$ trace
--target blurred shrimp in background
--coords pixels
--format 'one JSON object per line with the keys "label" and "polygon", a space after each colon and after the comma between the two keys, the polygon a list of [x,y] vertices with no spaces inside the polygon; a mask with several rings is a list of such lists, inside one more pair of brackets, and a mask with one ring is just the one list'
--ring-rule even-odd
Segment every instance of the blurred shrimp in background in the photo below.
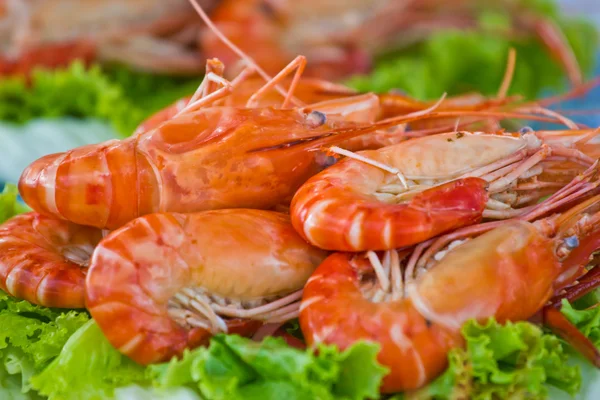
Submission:
{"label": "blurred shrimp in background", "polygon": [[[308,63],[306,74],[328,79],[339,79],[355,73],[364,73],[371,70],[375,58],[389,52],[406,50],[437,32],[451,30],[479,31],[487,28],[486,19],[493,13],[499,13],[508,18],[505,25],[494,26],[496,36],[521,39],[533,38],[541,43],[556,61],[560,64],[572,83],[579,84],[582,80],[582,72],[568,38],[552,17],[552,2],[535,2],[523,0],[500,0],[483,2],[475,0],[350,0],[293,1],[289,0],[222,0],[215,8],[211,16],[217,27],[235,44],[252,57],[270,73],[279,71],[298,54],[306,55]],[[217,57],[229,65],[238,58],[208,29],[204,29],[201,42],[205,54],[210,57]]]}
{"label": "blurred shrimp in background", "polygon": [[[188,0],[0,0],[0,75],[27,74],[35,66],[53,68],[66,66],[75,59],[81,59],[87,62],[98,59],[104,62],[122,62],[137,68],[158,72],[179,73],[198,73],[205,63],[198,51],[194,35],[197,23]],[[210,7],[212,1],[206,0],[201,2],[204,7]]]}

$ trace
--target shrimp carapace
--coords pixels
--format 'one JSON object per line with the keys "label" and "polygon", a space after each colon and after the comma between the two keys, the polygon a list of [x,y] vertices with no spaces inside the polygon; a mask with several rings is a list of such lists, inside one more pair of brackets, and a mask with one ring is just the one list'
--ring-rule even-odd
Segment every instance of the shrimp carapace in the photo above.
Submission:
{"label": "shrimp carapace", "polygon": [[[318,151],[323,145],[339,143],[350,138],[375,131],[376,127],[370,124],[357,124],[329,121],[319,113],[305,113],[295,109],[211,107],[182,115],[147,133],[123,140],[115,140],[95,145],[86,146],[63,153],[45,156],[34,162],[23,172],[19,184],[19,190],[25,202],[36,211],[84,225],[110,229],[117,228],[136,217],[154,212],[192,212],[221,208],[249,208],[266,209],[289,201],[299,186],[326,166],[327,157]],[[329,136],[321,140],[312,140],[321,133]]]}

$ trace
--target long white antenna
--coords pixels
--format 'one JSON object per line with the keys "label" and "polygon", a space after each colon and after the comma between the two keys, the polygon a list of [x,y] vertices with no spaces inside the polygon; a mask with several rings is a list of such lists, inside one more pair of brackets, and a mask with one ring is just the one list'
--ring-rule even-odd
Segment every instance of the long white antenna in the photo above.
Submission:
{"label": "long white antenna", "polygon": [[[224,43],[242,59],[246,62],[247,65],[251,65],[261,77],[268,82],[274,79],[268,75],[250,56],[245,53],[228,39],[213,23],[196,0],[189,0],[192,6],[197,12],[201,18],[219,39]],[[275,85],[275,89],[286,99],[287,93],[280,85]],[[296,105],[301,104],[296,97],[292,97],[290,101]]]}

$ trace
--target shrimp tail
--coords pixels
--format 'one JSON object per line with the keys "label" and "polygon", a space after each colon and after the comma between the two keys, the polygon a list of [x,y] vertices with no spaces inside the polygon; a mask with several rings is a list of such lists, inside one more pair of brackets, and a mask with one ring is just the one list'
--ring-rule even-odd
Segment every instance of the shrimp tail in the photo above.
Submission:
{"label": "shrimp tail", "polygon": [[147,158],[137,150],[137,137],[124,140],[113,140],[98,144],[80,147],[67,152],[47,155],[31,163],[23,172],[19,181],[19,191],[24,201],[33,209],[43,214],[70,221],[77,224],[101,228],[114,229],[141,214],[148,213],[155,209],[159,201],[158,186],[153,168]]}

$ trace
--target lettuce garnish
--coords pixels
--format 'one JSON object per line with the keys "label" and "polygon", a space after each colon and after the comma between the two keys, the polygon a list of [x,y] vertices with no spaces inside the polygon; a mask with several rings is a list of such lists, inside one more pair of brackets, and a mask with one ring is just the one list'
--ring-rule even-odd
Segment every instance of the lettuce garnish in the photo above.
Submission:
{"label": "lettuce garnish", "polygon": [[[182,359],[147,367],[137,365],[113,348],[85,311],[48,309],[17,300],[0,291],[0,398],[9,400],[66,399],[172,399],[176,400],[223,399],[379,399],[378,387],[387,370],[376,362],[378,345],[360,342],[342,352],[330,346],[320,346],[317,351],[292,349],[282,338],[267,338],[260,343],[232,335],[218,335],[211,340],[209,347],[187,351]],[[489,96],[496,93],[504,72],[508,48],[517,49],[517,66],[510,92],[534,99],[543,89],[561,87],[565,74],[536,39],[511,40],[496,33],[511,29],[511,17],[495,9],[481,13],[478,30],[439,32],[407,51],[381,57],[371,75],[351,78],[348,83],[360,90],[381,92],[398,87],[420,99],[437,98],[445,91],[452,95],[474,90]],[[500,324],[492,320],[485,324],[470,322],[463,327],[466,348],[450,350],[448,370],[422,390],[391,396],[396,399],[448,399],[545,398],[556,391],[571,395],[579,392],[582,384],[580,368],[586,376],[599,376],[585,363],[572,364],[573,351],[558,338],[527,322]],[[0,121],[25,123],[34,118],[76,117],[106,120],[125,138],[144,118],[196,89],[200,79],[165,77],[131,71],[123,67],[85,67],[75,62],[70,68],[60,71],[35,71],[30,83],[14,78],[0,81]],[[559,22],[585,72],[592,66],[597,40],[595,29],[589,24],[578,21],[563,21],[550,0],[527,0],[527,5]],[[587,309],[564,302],[562,312],[596,344],[600,346],[600,307]],[[8,184],[0,195],[0,223],[29,209],[18,201],[16,187]],[[296,320],[284,326],[288,334],[303,337]]]}
{"label": "lettuce garnish", "polygon": [[[570,304],[567,300],[563,300],[561,311],[581,332],[593,342],[596,347],[600,347],[600,307],[596,306],[587,307],[579,310],[575,305]],[[598,295],[594,292],[582,301],[584,302],[592,297],[596,297]]]}
{"label": "lettuce garnish", "polygon": [[45,368],[49,362],[60,354],[66,342],[89,318],[86,312],[72,311],[60,311],[34,305],[28,302],[15,299],[0,290],[0,398],[4,399],[6,389],[14,394],[22,397],[31,396],[30,378]]}
{"label": "lettuce garnish", "polygon": [[123,356],[108,342],[95,322],[91,319],[69,338],[59,355],[39,374],[31,379],[32,386],[41,394],[52,400],[101,400],[113,397],[115,387],[125,386],[131,383],[143,383],[145,379],[145,369]]}
{"label": "lettuce garnish", "polygon": [[81,62],[74,62],[69,68],[62,70],[35,70],[29,83],[18,77],[0,80],[0,120],[5,122],[24,123],[34,118],[76,117],[81,118],[93,118],[108,121],[117,132],[124,136],[129,136],[143,119],[156,111],[193,92],[199,83],[199,78],[177,78],[158,76],[132,71],[122,67],[107,69],[96,66],[85,68]]}
{"label": "lettuce garnish", "polygon": [[449,354],[449,367],[443,374],[426,387],[416,392],[403,396],[408,399],[468,399],[485,400],[513,398],[542,399],[547,398],[549,385],[573,395],[578,392],[581,385],[581,376],[578,368],[568,363],[569,354],[556,336],[545,333],[538,327],[528,322],[507,323],[502,325],[491,319],[484,325],[470,320],[461,330],[466,342],[466,349],[452,349]]}
{"label": "lettuce garnish", "polygon": [[33,387],[51,400],[87,399],[91,400],[111,398],[117,388],[136,386],[138,391],[165,392],[186,388],[206,399],[281,399],[284,394],[287,399],[337,399],[358,400],[378,397],[378,388],[386,370],[376,362],[377,344],[358,343],[343,352],[328,346],[321,346],[316,353],[309,350],[304,351],[289,347],[282,338],[268,338],[260,343],[233,335],[218,335],[212,339],[208,348],[200,348],[186,352],[181,359],[144,368],[132,362],[111,346],[94,321],[89,321],[68,340],[59,356],[42,372],[31,379]]}

